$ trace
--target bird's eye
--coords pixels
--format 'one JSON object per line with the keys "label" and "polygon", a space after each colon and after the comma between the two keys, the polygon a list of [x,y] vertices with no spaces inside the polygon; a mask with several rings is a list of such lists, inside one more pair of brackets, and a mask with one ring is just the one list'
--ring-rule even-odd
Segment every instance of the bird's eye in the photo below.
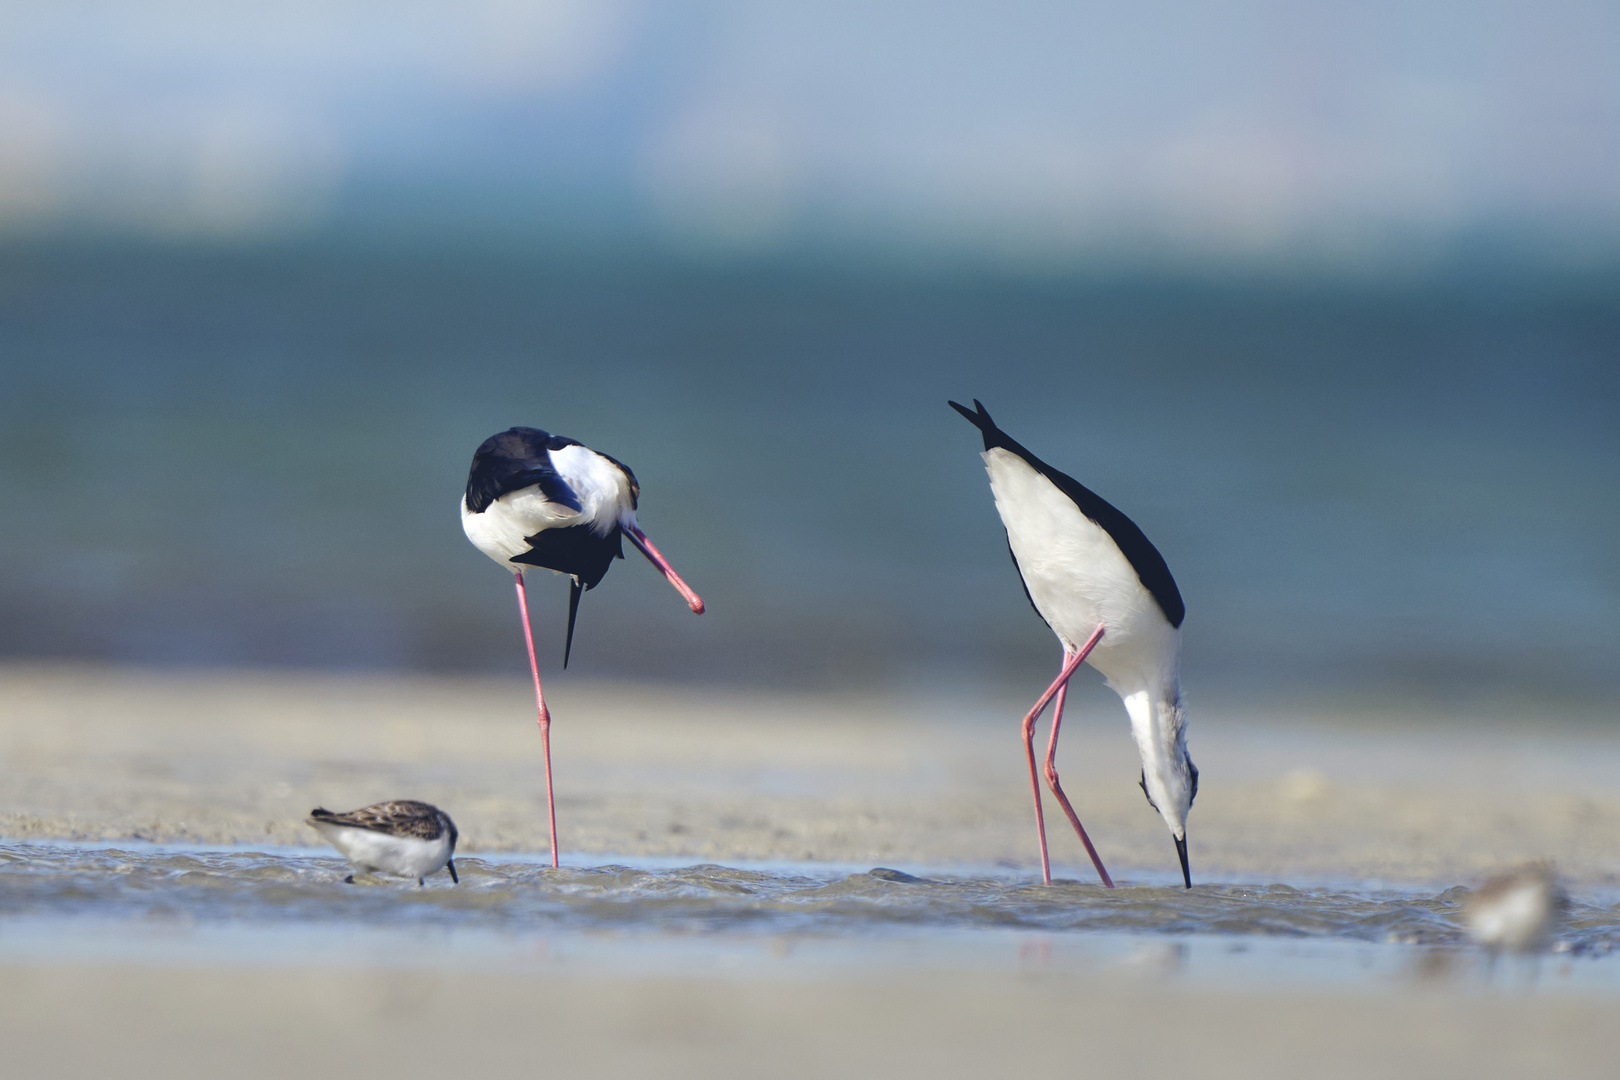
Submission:
{"label": "bird's eye", "polygon": [[1196,797],[1198,792],[1199,780],[1199,771],[1188,755],[1186,762],[1190,775],[1190,783],[1191,789],[1189,797],[1189,808]]}
{"label": "bird's eye", "polygon": [[1150,805],[1156,810],[1159,810],[1145,783],[1145,770],[1143,770],[1139,780],[1139,785],[1143,791]]}

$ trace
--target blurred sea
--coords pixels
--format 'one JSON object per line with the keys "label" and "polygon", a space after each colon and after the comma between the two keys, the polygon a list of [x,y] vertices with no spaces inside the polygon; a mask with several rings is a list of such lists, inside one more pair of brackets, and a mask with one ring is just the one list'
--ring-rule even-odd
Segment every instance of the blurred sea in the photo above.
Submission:
{"label": "blurred sea", "polygon": [[[132,664],[520,671],[524,664],[509,579],[462,538],[456,507],[472,451],[487,434],[520,423],[571,436],[628,462],[642,483],[641,523],[710,606],[700,619],[636,556],[584,599],[571,668],[585,675],[822,687],[1040,679],[1057,666],[1057,645],[1027,606],[1008,559],[971,430],[944,402],[979,397],[1012,435],[1131,514],[1166,555],[1188,604],[1185,679],[1192,694],[1409,693],[1598,702],[1620,699],[1620,280],[1469,270],[1381,283],[1266,278],[1030,277],[924,269],[870,271],[785,259],[706,264],[648,255],[327,241],[240,248],[11,241],[0,260],[0,658],[92,658]],[[533,604],[546,671],[560,664],[566,587],[542,574]]]}

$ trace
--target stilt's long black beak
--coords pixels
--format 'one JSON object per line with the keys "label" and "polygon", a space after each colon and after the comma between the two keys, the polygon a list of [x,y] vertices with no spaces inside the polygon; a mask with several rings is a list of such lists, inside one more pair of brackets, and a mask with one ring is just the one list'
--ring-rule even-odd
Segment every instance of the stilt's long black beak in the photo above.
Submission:
{"label": "stilt's long black beak", "polygon": [[1187,843],[1185,835],[1174,839],[1184,877],[1185,888],[1191,889],[1191,885],[1187,849]]}
{"label": "stilt's long black beak", "polygon": [[452,878],[453,884],[459,884],[459,879],[452,859],[447,862],[447,868]]}
{"label": "stilt's long black beak", "polygon": [[572,578],[570,584],[569,610],[563,669],[566,669],[571,651],[571,643],[575,627],[578,606],[584,587],[577,578]]}

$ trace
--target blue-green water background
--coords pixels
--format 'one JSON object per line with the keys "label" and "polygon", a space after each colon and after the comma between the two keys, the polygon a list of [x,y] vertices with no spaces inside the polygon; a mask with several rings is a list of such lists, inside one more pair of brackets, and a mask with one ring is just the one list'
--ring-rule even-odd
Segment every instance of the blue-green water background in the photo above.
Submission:
{"label": "blue-green water background", "polygon": [[[464,541],[456,508],[472,449],[494,430],[525,423],[577,438],[630,464],[642,483],[641,523],[710,605],[697,619],[639,557],[616,568],[583,605],[571,673],[817,688],[1032,678],[1057,663],[1056,645],[1027,606],[1009,564],[971,430],[944,402],[979,397],[1014,436],[1127,511],[1165,553],[1187,601],[1185,681],[1204,696],[1310,692],[1549,695],[1599,701],[1620,696],[1620,290],[1615,276],[1451,269],[1399,281],[1050,276],[866,268],[788,258],[703,264],[647,252],[581,253],[545,246],[314,240],[220,248],[42,240],[0,247],[0,658],[88,658],[138,664],[506,671],[524,666],[508,577]],[[559,663],[566,588],[546,576],[534,599],[547,671]]]}

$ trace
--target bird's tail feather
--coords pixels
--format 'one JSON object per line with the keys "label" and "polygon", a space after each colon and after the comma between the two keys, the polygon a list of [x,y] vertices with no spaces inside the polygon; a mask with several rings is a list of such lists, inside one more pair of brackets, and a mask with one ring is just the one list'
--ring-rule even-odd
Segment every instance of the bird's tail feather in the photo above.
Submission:
{"label": "bird's tail feather", "polygon": [[580,598],[585,587],[577,578],[572,578],[570,584],[570,592],[568,620],[563,668],[566,669],[571,651],[571,644],[574,633],[578,607]]}
{"label": "bird's tail feather", "polygon": [[982,434],[986,450],[1007,445],[1009,439],[994,422],[985,408],[977,398],[973,400],[976,411],[971,411],[964,406],[954,401],[948,401],[949,405],[977,427]]}

